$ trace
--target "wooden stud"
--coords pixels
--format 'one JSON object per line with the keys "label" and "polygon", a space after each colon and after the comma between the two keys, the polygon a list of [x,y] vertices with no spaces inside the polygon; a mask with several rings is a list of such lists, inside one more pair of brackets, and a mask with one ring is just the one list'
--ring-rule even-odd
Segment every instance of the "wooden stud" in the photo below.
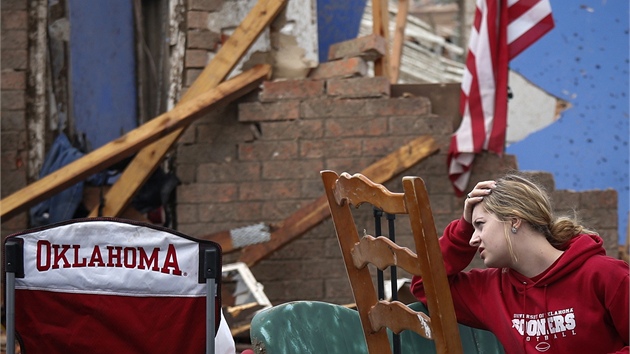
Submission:
{"label": "wooden stud", "polygon": [[409,5],[409,0],[398,0],[398,9],[396,19],[396,25],[390,63],[391,63],[390,72],[390,83],[394,84],[398,83],[403,48],[405,39],[405,30]]}
{"label": "wooden stud", "polygon": [[390,62],[389,45],[389,21],[388,0],[372,0],[373,31],[373,33],[384,38],[386,43],[385,54],[383,57],[379,58],[374,61],[374,72],[375,76],[383,76],[389,79],[390,75],[390,67],[389,60]]}

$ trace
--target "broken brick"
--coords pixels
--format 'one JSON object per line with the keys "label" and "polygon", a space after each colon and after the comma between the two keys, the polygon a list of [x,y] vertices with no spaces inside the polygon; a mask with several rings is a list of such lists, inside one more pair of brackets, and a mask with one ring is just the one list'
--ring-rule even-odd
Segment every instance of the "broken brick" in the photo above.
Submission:
{"label": "broken brick", "polygon": [[337,43],[330,46],[329,49],[328,60],[336,60],[344,58],[356,57],[360,57],[367,61],[373,61],[383,56],[387,53],[387,46],[384,38],[374,34],[373,34]]}
{"label": "broken brick", "polygon": [[354,57],[353,58],[345,59],[322,63],[310,73],[309,78],[314,79],[327,79],[336,78],[359,77],[366,76],[368,69],[367,63],[362,58]]}

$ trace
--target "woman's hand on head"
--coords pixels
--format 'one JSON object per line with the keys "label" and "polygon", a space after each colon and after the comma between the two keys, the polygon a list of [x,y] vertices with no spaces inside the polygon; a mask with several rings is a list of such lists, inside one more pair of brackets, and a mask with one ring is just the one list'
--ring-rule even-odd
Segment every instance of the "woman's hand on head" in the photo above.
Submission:
{"label": "woman's hand on head", "polygon": [[467,194],[465,201],[463,215],[464,218],[468,223],[472,223],[472,212],[475,205],[483,201],[483,197],[489,195],[494,187],[496,186],[496,182],[494,180],[478,182],[475,186],[472,191]]}

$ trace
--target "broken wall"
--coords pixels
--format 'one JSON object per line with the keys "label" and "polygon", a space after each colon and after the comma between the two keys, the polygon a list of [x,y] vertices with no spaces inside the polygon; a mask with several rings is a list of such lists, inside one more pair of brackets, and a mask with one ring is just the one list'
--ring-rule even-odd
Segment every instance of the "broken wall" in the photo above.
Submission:
{"label": "broken wall", "polygon": [[[317,66],[318,58],[316,10],[316,0],[291,0],[268,28],[263,31],[242,59],[237,64],[230,77],[257,64],[263,63],[272,64],[274,77],[290,78],[305,77],[310,69]],[[252,0],[243,1],[225,0],[204,1],[200,0],[189,0],[185,25],[188,31],[186,44],[185,67],[185,86],[190,86],[227,39],[258,1]]]}
{"label": "broken wall", "polygon": [[[202,119],[189,128],[178,147],[177,172],[182,181],[177,193],[177,214],[179,230],[192,235],[205,235],[262,222],[272,225],[278,223],[323,194],[319,171],[326,169],[342,172],[357,173],[420,135],[431,135],[438,143],[441,150],[385,184],[394,191],[401,191],[402,175],[419,175],[427,182],[438,232],[461,214],[463,199],[455,197],[446,171],[446,154],[453,126],[448,107],[433,108],[428,97],[416,95],[414,85],[392,86],[382,77],[333,78],[314,80],[309,79],[265,82],[261,90],[234,104],[225,111]],[[252,271],[272,303],[303,299],[348,303],[353,301],[332,223],[329,218],[305,234],[252,267]],[[569,191],[555,191],[551,174],[535,173],[548,188],[563,211],[580,210],[587,224],[599,230],[606,239],[609,254],[616,255],[615,233],[616,227],[616,194],[614,190],[577,193]],[[496,178],[506,171],[518,167],[514,157],[484,154],[477,158],[471,181]],[[405,245],[412,246],[408,226],[400,229],[396,239]],[[435,100],[448,106],[458,100],[456,95],[449,100]],[[235,261],[240,257],[238,253],[226,255],[226,262]],[[438,116],[434,111],[445,113]]]}
{"label": "broken wall", "polygon": [[[47,150],[60,130],[68,128],[67,135],[73,140],[72,126],[67,107],[59,109],[70,101],[83,102],[76,97],[55,97],[56,91],[70,92],[68,72],[71,66],[66,56],[70,38],[70,21],[66,16],[67,1],[25,0],[8,0],[2,2],[2,63],[3,171],[2,196],[9,195],[37,179]],[[146,77],[136,77],[139,91],[138,99],[167,97],[165,105],[159,104],[161,110],[156,113],[139,104],[137,117],[123,116],[139,124],[173,106],[177,103],[182,92],[197,76],[257,1],[213,0],[161,0],[159,6],[167,8],[168,15],[157,16],[155,11],[143,12],[145,2],[138,1],[129,6],[129,10],[135,6],[137,27],[143,27],[142,15],[151,21],[143,31],[153,34],[148,44],[140,29],[137,36],[146,42],[132,44],[133,38],[118,39],[114,30],[97,32],[126,48],[141,47],[142,55],[156,55],[150,58],[137,59],[139,68],[149,66],[156,73],[168,72],[168,78],[154,78],[168,88],[152,86]],[[290,2],[271,27],[265,30],[250,52],[233,71],[232,76],[249,67],[262,61],[285,69],[275,71],[277,75],[304,77],[317,62],[315,2],[308,0],[296,0]],[[28,227],[27,213],[22,213],[17,217],[3,220],[2,235]],[[111,111],[105,107],[118,107],[103,97],[102,106],[89,114],[81,114],[82,118],[96,119],[94,126],[111,123],[99,116],[100,110]],[[146,47],[154,42],[167,44],[154,50]],[[95,89],[92,95],[111,94],[106,86],[102,92]],[[102,14],[103,18],[117,15],[106,8]],[[113,128],[108,133],[121,135],[126,131]],[[84,72],[80,79],[91,82],[93,78]],[[123,79],[134,81],[127,74]],[[161,27],[159,21],[168,22]],[[61,125],[62,120],[71,127]]]}
{"label": "broken wall", "polygon": [[[342,73],[366,76],[362,60],[326,64],[326,70],[315,69],[313,73],[326,72],[319,80],[286,80],[265,83],[260,92],[255,92],[224,110],[199,120],[188,129],[178,144],[176,170],[182,183],[177,192],[177,220],[180,231],[200,236],[258,223],[276,225],[323,194],[318,171],[324,169],[356,173],[420,135],[430,135],[439,142],[440,152],[399,175],[386,185],[397,191],[401,190],[400,180],[403,175],[417,175],[426,179],[439,233],[451,220],[460,217],[463,200],[454,196],[447,174],[446,153],[450,136],[459,124],[456,105],[459,101],[459,88],[452,85],[390,85],[382,78],[356,77],[344,79]],[[252,267],[253,273],[265,287],[265,291],[273,304],[303,298],[349,304],[352,299],[341,256],[330,220],[326,220],[313,229]],[[615,229],[617,221],[615,215],[616,193],[612,190],[583,193],[556,190],[552,193],[563,211],[580,210],[586,224],[599,230],[606,239],[609,254],[616,255]],[[471,181],[495,178],[518,165],[513,156],[500,157],[484,154],[476,159]],[[553,178],[547,173],[536,173],[553,192]],[[402,230],[401,242],[410,244],[411,238],[408,231]],[[226,262],[238,260],[238,253],[226,255]]]}

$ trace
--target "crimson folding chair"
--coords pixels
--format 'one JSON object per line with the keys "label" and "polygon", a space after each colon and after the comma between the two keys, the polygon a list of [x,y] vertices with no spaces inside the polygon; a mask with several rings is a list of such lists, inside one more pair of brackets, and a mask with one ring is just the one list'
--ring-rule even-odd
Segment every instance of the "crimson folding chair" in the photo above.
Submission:
{"label": "crimson folding chair", "polygon": [[16,337],[23,353],[203,353],[214,353],[215,337],[221,318],[221,249],[219,244],[209,241],[194,239],[170,229],[142,223],[112,218],[90,218],[73,220],[41,228],[28,230],[9,236],[5,241],[5,290],[7,349],[9,354],[14,353]]}

